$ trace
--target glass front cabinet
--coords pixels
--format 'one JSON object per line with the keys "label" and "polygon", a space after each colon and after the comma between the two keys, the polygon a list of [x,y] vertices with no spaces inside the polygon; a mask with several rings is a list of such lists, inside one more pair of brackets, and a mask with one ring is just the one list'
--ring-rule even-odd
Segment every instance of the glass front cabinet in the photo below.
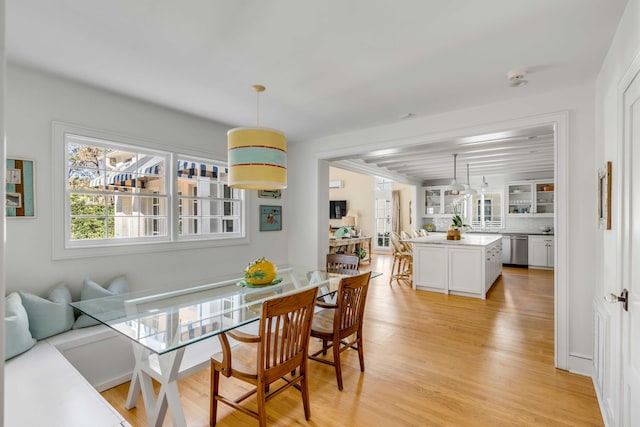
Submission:
{"label": "glass front cabinet", "polygon": [[451,216],[454,212],[454,201],[458,200],[461,196],[453,193],[449,190],[445,190],[446,186],[432,186],[428,187],[423,187],[424,207],[423,216],[426,217]]}
{"label": "glass front cabinet", "polygon": [[554,188],[553,180],[543,180],[539,181],[532,181],[508,183],[506,187],[507,189],[507,214],[511,216],[545,216],[552,217],[555,211]]}
{"label": "glass front cabinet", "polygon": [[439,215],[443,213],[442,208],[442,189],[437,187],[424,187],[424,207],[423,216]]}

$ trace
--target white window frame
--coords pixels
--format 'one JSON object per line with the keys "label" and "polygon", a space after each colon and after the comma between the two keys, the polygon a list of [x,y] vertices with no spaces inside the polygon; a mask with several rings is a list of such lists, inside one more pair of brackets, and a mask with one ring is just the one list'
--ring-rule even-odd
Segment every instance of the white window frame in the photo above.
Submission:
{"label": "white window frame", "polygon": [[[250,206],[250,198],[241,190],[240,229],[239,233],[225,233],[186,237],[178,235],[177,158],[201,159],[205,162],[226,165],[226,161],[221,161],[213,154],[163,145],[106,131],[55,121],[52,125],[52,181],[51,185],[52,203],[52,223],[53,241],[52,256],[54,260],[168,251],[212,247],[219,247],[248,244],[250,240],[246,219]],[[67,185],[66,141],[67,135],[78,135],[87,140],[107,141],[110,145],[122,145],[124,149],[166,154],[168,158],[164,183],[167,188],[167,216],[168,237],[159,237],[149,236],[141,238],[109,239],[101,239],[97,242],[89,240],[69,244],[70,231],[69,226],[70,213],[66,189]]]}

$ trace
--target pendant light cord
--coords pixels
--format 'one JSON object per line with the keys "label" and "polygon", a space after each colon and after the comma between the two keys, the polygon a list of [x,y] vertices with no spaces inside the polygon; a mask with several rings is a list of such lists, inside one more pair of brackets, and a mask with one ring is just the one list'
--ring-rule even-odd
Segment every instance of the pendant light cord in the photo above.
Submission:
{"label": "pendant light cord", "polygon": [[260,112],[259,114],[260,108],[260,93],[258,90],[256,93],[256,104],[257,114],[256,112],[257,120],[257,127],[260,127]]}
{"label": "pendant light cord", "polygon": [[265,86],[261,85],[253,85],[252,87],[256,93],[256,97],[257,121],[257,127],[260,127],[260,93],[266,90]]}

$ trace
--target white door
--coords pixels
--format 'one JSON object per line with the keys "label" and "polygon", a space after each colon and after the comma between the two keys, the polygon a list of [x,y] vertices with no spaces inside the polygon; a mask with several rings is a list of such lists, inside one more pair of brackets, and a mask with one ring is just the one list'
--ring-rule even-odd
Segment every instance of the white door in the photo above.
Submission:
{"label": "white door", "polygon": [[625,92],[625,130],[624,134],[625,150],[625,173],[624,184],[625,188],[624,212],[625,218],[622,224],[622,233],[624,244],[623,286],[628,290],[628,311],[622,311],[622,340],[623,426],[640,426],[640,167],[640,73]]}

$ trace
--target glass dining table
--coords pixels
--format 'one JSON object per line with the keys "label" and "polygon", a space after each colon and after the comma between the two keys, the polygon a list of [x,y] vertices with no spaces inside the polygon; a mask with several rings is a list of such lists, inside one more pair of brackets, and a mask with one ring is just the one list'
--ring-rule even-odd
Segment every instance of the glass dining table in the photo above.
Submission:
{"label": "glass dining table", "polygon": [[[130,409],[135,407],[141,390],[149,426],[162,426],[168,408],[174,427],[187,427],[176,381],[209,366],[210,356],[219,349],[218,339],[210,339],[226,331],[242,327],[253,333],[257,332],[257,321],[260,317],[262,301],[296,292],[312,287],[318,287],[318,297],[326,296],[338,289],[340,280],[344,275],[297,266],[278,266],[276,279],[271,285],[253,286],[245,282],[241,273],[217,278],[211,283],[183,289],[147,290],[70,303],[76,309],[129,338],[133,344],[135,363],[125,408]],[[151,379],[160,383],[160,389],[156,397]],[[380,273],[372,273],[373,278]]]}

